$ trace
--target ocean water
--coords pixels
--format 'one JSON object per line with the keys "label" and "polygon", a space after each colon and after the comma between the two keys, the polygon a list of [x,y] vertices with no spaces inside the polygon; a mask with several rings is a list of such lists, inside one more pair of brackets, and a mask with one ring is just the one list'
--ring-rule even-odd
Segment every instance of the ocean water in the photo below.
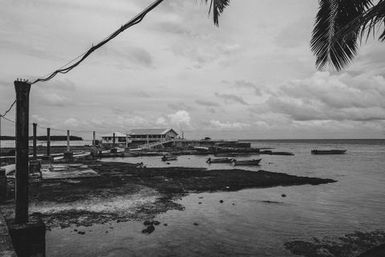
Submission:
{"label": "ocean water", "polygon": [[[292,151],[296,156],[277,156],[261,155],[262,160],[260,168],[249,168],[256,170],[260,169],[297,175],[336,179],[336,183],[314,186],[309,185],[258,189],[248,189],[235,192],[227,192],[191,194],[177,201],[186,207],[184,211],[174,210],[158,215],[155,219],[162,223],[151,235],[142,234],[143,224],[139,221],[106,224],[82,228],[87,234],[83,235],[72,232],[74,228],[56,229],[47,232],[47,256],[101,256],[105,257],[120,256],[243,256],[292,256],[284,247],[285,242],[298,239],[309,240],[313,237],[339,236],[356,231],[368,232],[379,229],[385,230],[384,216],[385,206],[385,140],[302,140],[278,141],[251,141],[254,147],[271,147],[278,151]],[[169,162],[174,166],[183,166],[217,168],[231,168],[225,164],[216,164],[209,166],[205,163],[207,156],[180,156],[176,162]],[[145,157],[141,158],[116,158],[107,161],[143,162],[148,166],[169,166],[160,161],[160,157]],[[310,149],[330,149],[329,148],[348,149],[345,155],[310,155]],[[258,156],[241,157],[245,159],[259,158]],[[280,196],[286,194],[285,198]]]}

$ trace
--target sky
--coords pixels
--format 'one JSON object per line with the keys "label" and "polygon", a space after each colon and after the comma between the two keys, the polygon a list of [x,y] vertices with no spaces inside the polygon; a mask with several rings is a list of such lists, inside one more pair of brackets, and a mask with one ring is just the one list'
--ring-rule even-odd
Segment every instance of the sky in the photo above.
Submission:
{"label": "sky", "polygon": [[[385,138],[385,43],[370,40],[362,45],[356,60],[342,72],[318,71],[315,66],[315,58],[310,50],[311,31],[318,8],[318,0],[233,0],[220,19],[220,26],[216,28],[208,15],[208,6],[199,0],[166,0],[146,17],[143,22],[125,31],[69,73],[57,76],[49,82],[39,83],[32,86],[30,98],[30,122],[37,122],[40,127],[39,134],[45,134],[44,127],[75,131],[92,136],[87,131],[97,131],[97,135],[115,131],[125,132],[135,128],[173,128],[178,132],[183,131],[186,138],[201,138],[207,136],[218,139],[372,138]],[[106,37],[151,3],[151,0],[17,0],[0,0],[0,112],[3,113],[15,98],[13,81],[18,78],[31,80],[49,74]],[[3,134],[14,134],[14,125],[3,120]],[[14,110],[7,117],[14,120]]]}

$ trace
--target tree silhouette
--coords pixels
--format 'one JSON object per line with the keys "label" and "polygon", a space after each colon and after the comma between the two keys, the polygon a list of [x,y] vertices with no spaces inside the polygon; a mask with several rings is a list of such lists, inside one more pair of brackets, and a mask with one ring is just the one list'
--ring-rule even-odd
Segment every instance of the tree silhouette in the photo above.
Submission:
{"label": "tree silhouette", "polygon": [[[377,34],[380,41],[385,41],[385,0],[319,0],[319,8],[313,30],[311,42],[311,48],[316,57],[316,65],[318,69],[322,69],[327,66],[340,70],[347,66],[354,58],[358,52],[358,48],[363,39],[367,39],[372,33],[375,38]],[[213,13],[213,18],[215,26],[219,24],[218,20],[224,9],[230,4],[230,0],[210,0],[210,1],[209,14]],[[207,4],[209,0],[205,0]]]}

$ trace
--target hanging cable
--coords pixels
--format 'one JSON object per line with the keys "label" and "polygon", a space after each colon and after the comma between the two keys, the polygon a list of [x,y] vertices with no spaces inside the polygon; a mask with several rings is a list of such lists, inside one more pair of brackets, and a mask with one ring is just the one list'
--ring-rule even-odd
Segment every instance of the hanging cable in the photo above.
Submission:
{"label": "hanging cable", "polygon": [[6,116],[1,116],[1,118],[11,123],[15,124],[16,122],[10,119],[5,117]]}
{"label": "hanging cable", "polygon": [[[165,0],[156,0],[140,13],[128,22],[122,26],[105,39],[100,42],[86,51],[78,61],[71,65],[67,67],[61,68],[56,70],[45,78],[39,78],[32,82],[31,85],[36,83],[39,82],[43,82],[48,81],[60,73],[64,74],[67,73],[77,66],[96,50],[104,45],[124,31],[129,28],[141,22],[146,15],[157,6],[162,2]],[[70,63],[74,61],[75,60],[79,58],[77,56],[77,58],[68,63]]]}
{"label": "hanging cable", "polygon": [[12,109],[16,103],[16,98],[14,101],[7,110],[7,111],[4,112],[4,114],[0,114],[0,117],[5,117]]}

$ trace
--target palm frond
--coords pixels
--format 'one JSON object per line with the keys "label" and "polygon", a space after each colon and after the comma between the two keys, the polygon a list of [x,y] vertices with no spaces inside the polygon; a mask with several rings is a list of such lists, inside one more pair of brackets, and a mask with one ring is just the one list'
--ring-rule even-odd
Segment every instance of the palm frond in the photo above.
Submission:
{"label": "palm frond", "polygon": [[[372,0],[320,0],[320,6],[315,23],[311,43],[311,48],[316,57],[316,65],[320,70],[330,63],[336,70],[340,70],[345,66],[350,63],[357,53],[358,43],[358,39],[362,26],[350,26],[355,22],[357,18],[363,15],[369,8],[373,6]],[[343,35],[340,31],[344,31]]]}
{"label": "palm frond", "polygon": [[[212,11],[213,15],[213,21],[216,26],[220,25],[219,24],[219,18],[220,16],[223,12],[226,7],[229,6],[230,2],[230,0],[210,0],[209,15],[210,15]],[[206,4],[209,0],[205,0]]]}

